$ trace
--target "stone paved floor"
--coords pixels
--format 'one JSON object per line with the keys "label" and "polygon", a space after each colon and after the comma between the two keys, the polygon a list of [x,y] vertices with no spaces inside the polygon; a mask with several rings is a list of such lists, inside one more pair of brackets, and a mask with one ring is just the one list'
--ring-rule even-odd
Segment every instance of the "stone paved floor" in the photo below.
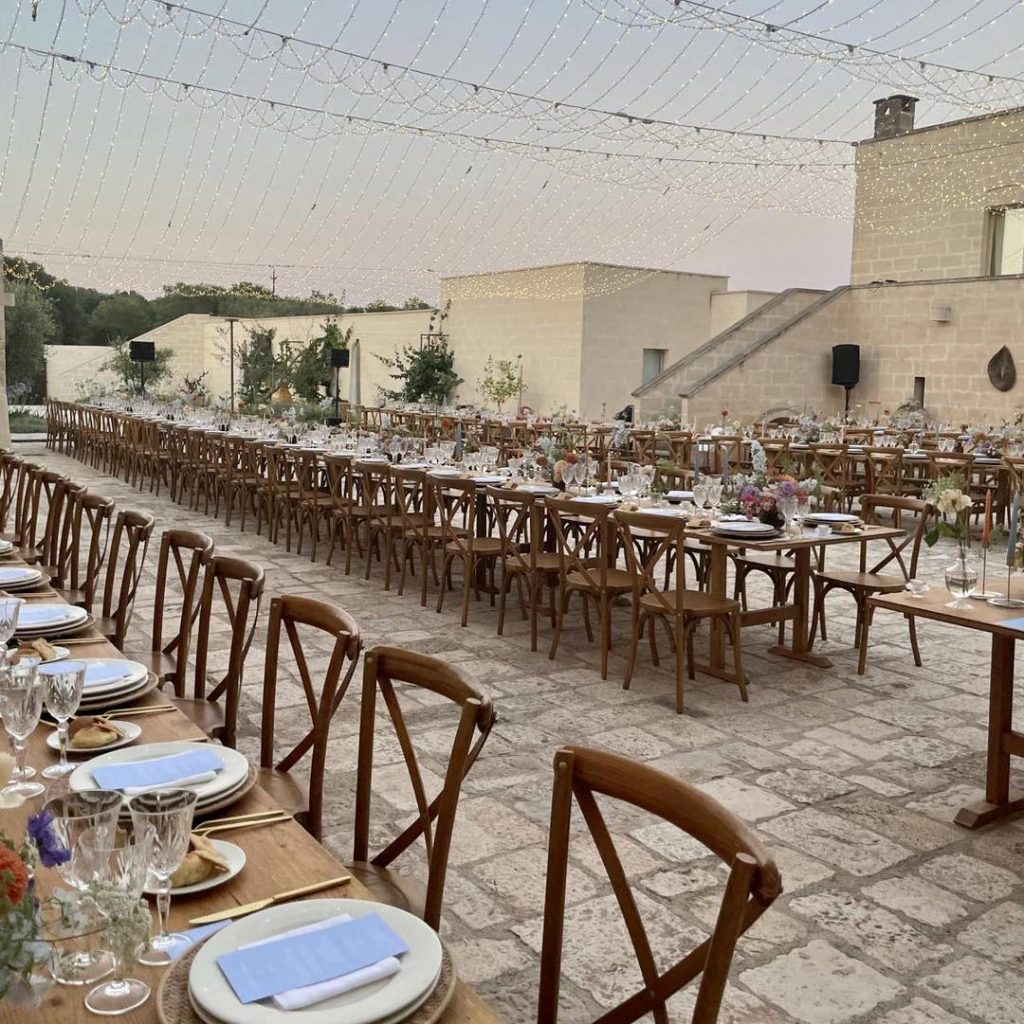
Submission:
{"label": "stone paved floor", "polygon": [[[744,636],[752,699],[743,705],[732,686],[700,678],[688,688],[685,715],[672,711],[670,675],[643,662],[630,692],[621,690],[623,659],[613,656],[609,679],[602,682],[581,628],[568,635],[556,661],[532,653],[518,617],[498,639],[491,608],[474,604],[468,629],[460,629],[454,610],[421,609],[415,596],[383,592],[378,569],[369,581],[290,554],[262,539],[105,478],[69,459],[46,453],[45,459],[125,506],[152,510],[160,527],[187,526],[210,532],[220,552],[244,555],[266,566],[269,594],[301,593],[339,603],[359,620],[368,645],[387,641],[454,661],[493,697],[500,718],[483,754],[464,786],[446,894],[445,929],[464,977],[513,1023],[532,1020],[536,1000],[552,753],[563,742],[599,745],[648,762],[703,788],[752,824],[775,854],[787,892],[739,944],[721,1020],[727,1024],[944,1024],[1024,1022],[1024,815],[972,834],[950,824],[955,809],[980,794],[984,772],[988,656],[986,638],[926,623],[920,625],[925,666],[914,668],[902,618],[877,616],[867,676],[856,676],[849,608],[837,597],[826,651],[836,664],[826,672],[770,656],[771,628],[748,629]],[[716,860],[675,832],[628,809],[605,807],[660,961],[688,947],[714,917],[722,874]],[[562,1020],[587,1021],[634,989],[639,977],[595,850],[581,831],[571,860]],[[342,858],[349,854],[358,708],[354,693],[339,710],[332,733],[325,841]],[[374,833],[389,836],[413,806],[396,746],[380,727]],[[427,768],[438,774],[451,730],[446,710],[426,701],[412,717]],[[264,631],[259,631],[249,660],[243,702],[243,750],[256,756]],[[286,733],[298,729],[304,713],[299,690],[289,689],[282,717]],[[950,555],[947,547],[928,553],[920,575],[936,584]],[[153,573],[149,571],[134,626],[144,630],[151,614]],[[688,1020],[684,994],[674,1017]]]}

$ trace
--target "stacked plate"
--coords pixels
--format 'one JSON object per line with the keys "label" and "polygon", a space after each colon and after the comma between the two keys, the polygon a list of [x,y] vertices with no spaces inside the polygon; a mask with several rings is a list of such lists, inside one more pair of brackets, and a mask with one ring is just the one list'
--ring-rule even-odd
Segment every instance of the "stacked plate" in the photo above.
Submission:
{"label": "stacked plate", "polygon": [[40,570],[27,566],[0,566],[0,590],[5,590],[12,593],[33,588],[44,582],[44,575]]}
{"label": "stacked plate", "polygon": [[[397,1024],[411,1016],[433,993],[441,978],[444,955],[439,936],[419,918],[395,907],[363,900],[334,899],[326,900],[305,900],[273,907],[242,919],[210,937],[196,954],[189,973],[189,997],[196,1014],[208,1024],[283,1024],[299,1015],[305,1024]],[[305,1007],[300,1011],[278,1009],[272,997],[242,1004],[218,964],[218,958],[244,947],[345,914],[354,919],[376,914],[409,948],[400,958],[397,973]]]}
{"label": "stacked plate", "polygon": [[150,673],[144,665],[129,660],[92,658],[79,660],[86,665],[85,682],[80,707],[82,713],[131,702],[147,691],[150,681]]}
{"label": "stacked plate", "polygon": [[[96,782],[91,772],[95,767],[144,761],[197,751],[208,752],[214,749],[224,764],[223,769],[216,772],[214,779],[180,787],[194,790],[199,795],[195,812],[198,817],[212,805],[220,806],[236,792],[241,795],[249,780],[249,765],[245,756],[230,748],[185,741],[171,741],[145,744],[112,751],[94,758],[74,771],[69,778],[70,789],[75,792],[96,788]],[[179,788],[172,782],[167,782],[166,788]]]}
{"label": "stacked plate", "polygon": [[0,540],[0,556],[4,556],[12,553],[14,549],[13,541],[8,540]]}
{"label": "stacked plate", "polygon": [[30,602],[22,606],[19,615],[18,627],[15,633],[17,639],[41,637],[48,639],[70,635],[92,623],[92,617],[82,608],[61,603],[40,603]]}
{"label": "stacked plate", "polygon": [[832,527],[847,524],[859,525],[863,523],[860,517],[856,515],[848,513],[824,512],[815,512],[804,516],[804,522],[813,525],[826,525]]}
{"label": "stacked plate", "polygon": [[754,540],[770,538],[778,534],[777,527],[754,520],[744,520],[719,521],[712,524],[711,531],[716,534],[727,537]]}

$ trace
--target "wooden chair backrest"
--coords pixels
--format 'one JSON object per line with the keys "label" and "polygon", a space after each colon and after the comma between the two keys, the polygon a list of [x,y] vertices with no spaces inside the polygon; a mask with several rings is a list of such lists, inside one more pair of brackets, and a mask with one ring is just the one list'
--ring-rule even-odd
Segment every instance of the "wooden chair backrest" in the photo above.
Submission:
{"label": "wooden chair backrest", "polygon": [[39,508],[39,495],[42,484],[40,477],[43,471],[42,466],[31,462],[23,462],[18,479],[18,489],[15,504],[15,512],[14,527],[22,546],[28,546],[35,517]]}
{"label": "wooden chair backrest", "polygon": [[[203,568],[214,554],[214,540],[203,532],[183,529],[172,529],[164,532],[161,538],[155,590],[151,649],[174,658],[177,696],[183,696],[192,632],[200,611],[199,588]],[[165,607],[173,607],[180,599],[180,610],[175,630],[164,644],[164,621]]]}
{"label": "wooden chair backrest", "polygon": [[20,490],[21,480],[24,463],[22,459],[8,452],[2,452],[0,456],[0,532],[6,532],[11,510],[16,507],[16,500]]}
{"label": "wooden chair backrest", "polygon": [[426,471],[422,469],[404,469],[394,466],[391,471],[392,498],[402,529],[407,533],[414,533],[424,535],[428,524],[428,513],[432,508],[426,486]]}
{"label": "wooden chair backrest", "polygon": [[[115,504],[112,499],[82,491],[71,496],[70,515],[65,517],[60,544],[60,576],[63,586],[71,590],[82,592],[85,608],[91,612],[107,552]],[[86,555],[83,568],[83,550]]]}
{"label": "wooden chair backrest", "polygon": [[[352,616],[341,608],[322,601],[295,595],[284,595],[271,600],[265,663],[261,729],[260,766],[288,772],[311,750],[311,761],[309,775],[309,818],[311,834],[319,838],[322,820],[324,774],[331,721],[351,682],[362,646],[359,628]],[[286,637],[296,664],[310,718],[310,729],[284,756],[275,762],[274,742],[275,736],[277,686],[281,653],[282,631]],[[305,628],[334,641],[327,670],[320,685],[314,685],[300,632]]]}
{"label": "wooden chair backrest", "polygon": [[[234,747],[236,742],[237,720],[245,661],[252,643],[265,587],[265,574],[261,566],[241,558],[213,555],[206,563],[199,611],[193,693],[194,699],[224,700],[224,730],[220,740],[227,746]],[[211,679],[208,667],[215,600],[219,593],[230,629],[227,670],[220,678]],[[219,647],[224,642],[219,632],[215,638]]]}
{"label": "wooden chair backrest", "polygon": [[122,648],[134,608],[134,604],[155,522],[154,517],[147,513],[128,510],[123,510],[118,513],[109,549],[102,608],[103,617],[115,620],[114,645]]}
{"label": "wooden chair backrest", "polygon": [[[71,549],[70,542],[73,526],[75,501],[77,497],[86,493],[86,485],[65,479],[58,483],[53,492],[48,510],[46,527],[44,533],[42,553],[42,563],[53,570],[51,580],[57,587],[65,587],[70,568]],[[69,543],[64,544],[67,536]]]}
{"label": "wooden chair backrest", "polygon": [[595,503],[549,498],[545,500],[546,521],[559,561],[560,582],[564,588],[568,575],[575,573],[588,588],[600,590],[606,587],[608,565],[610,506]]}
{"label": "wooden chair backrest", "polygon": [[[618,510],[612,520],[618,530],[627,568],[633,578],[633,593],[635,601],[645,594],[655,597],[657,611],[669,616],[680,615],[684,609],[686,558],[676,557],[683,552],[685,536],[685,524],[679,516],[659,516],[647,513]],[[670,567],[674,572],[674,583],[662,589],[659,581],[671,578]]]}
{"label": "wooden chair backrest", "polygon": [[[886,494],[868,494],[861,497],[861,515],[866,524],[884,525],[878,514],[879,509],[889,509],[896,516],[905,512],[918,516],[915,530],[906,534],[901,538],[887,538],[888,554],[869,568],[867,560],[867,543],[861,545],[860,572],[880,573],[895,561],[906,579],[915,578],[922,542],[934,518],[938,515],[937,509],[922,498],[898,497]],[[908,548],[910,555],[909,565],[903,560]]]}
{"label": "wooden chair backrest", "polygon": [[426,476],[430,497],[430,506],[436,516],[441,529],[443,545],[453,545],[462,555],[473,552],[476,530],[477,500],[477,485],[471,480],[454,479],[446,477]]}
{"label": "wooden chair backrest", "polygon": [[824,486],[840,489],[848,487],[852,480],[850,462],[846,445],[840,444],[811,443],[810,447],[813,454],[813,461],[821,473],[821,481]]}
{"label": "wooden chair backrest", "polygon": [[325,455],[324,460],[327,475],[328,489],[334,510],[344,511],[350,508],[353,495],[352,470],[352,458],[338,455]]}
{"label": "wooden chair backrest", "polygon": [[[606,751],[571,746],[558,750],[555,758],[537,1021],[541,1024],[557,1022],[571,817],[574,797],[598,851],[627,928],[643,979],[643,988],[600,1017],[602,1024],[630,1024],[651,1012],[656,1024],[669,1024],[666,1003],[673,994],[700,975],[691,1024],[712,1024],[716,1021],[736,943],[782,892],[779,870],[753,831],[716,801],[694,787],[649,766]],[[594,794],[625,803],[657,816],[700,842],[723,861],[729,872],[716,923],[708,939],[666,970],[660,973],[625,871]]]}
{"label": "wooden chair backrest", "polygon": [[[439,928],[448,858],[462,782],[478,756],[495,721],[492,702],[455,667],[439,659],[392,647],[375,647],[365,656],[360,724],[354,839],[354,861],[368,861],[377,693],[382,698],[400,746],[416,800],[417,818],[371,860],[374,865],[386,867],[422,836],[426,849],[428,872],[424,919],[435,931]],[[459,717],[440,793],[428,800],[416,753],[395,687],[395,682],[430,691],[457,705]]]}
{"label": "wooden chair backrest", "polygon": [[492,511],[505,559],[527,570],[536,569],[540,533],[538,518],[540,511],[535,494],[506,488],[490,486],[486,489],[487,501]]}
{"label": "wooden chair backrest", "polygon": [[868,447],[862,450],[867,469],[866,485],[869,492],[876,495],[885,493],[896,495],[900,494],[903,486],[903,449]]}

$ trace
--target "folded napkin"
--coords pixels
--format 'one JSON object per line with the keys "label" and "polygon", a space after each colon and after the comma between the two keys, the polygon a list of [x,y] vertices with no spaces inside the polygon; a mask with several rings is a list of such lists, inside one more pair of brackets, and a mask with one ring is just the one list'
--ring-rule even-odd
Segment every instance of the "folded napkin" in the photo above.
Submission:
{"label": "folded napkin", "polygon": [[106,663],[98,663],[88,664],[86,668],[84,686],[88,688],[102,684],[129,679],[132,675],[132,670],[127,663],[122,662]]}
{"label": "folded napkin", "polygon": [[91,773],[97,786],[104,789],[122,790],[128,796],[162,788],[194,785],[212,780],[225,766],[220,756],[213,748],[199,748],[177,754],[130,762],[124,762],[93,767]]}
{"label": "folded napkin", "polygon": [[[355,919],[343,914],[246,945],[218,957],[217,962],[240,1002],[249,1003],[270,997],[278,1008],[284,1010],[300,1009],[397,973],[400,968],[398,958],[409,948],[376,913]],[[303,984],[288,988],[288,984],[301,977]]]}

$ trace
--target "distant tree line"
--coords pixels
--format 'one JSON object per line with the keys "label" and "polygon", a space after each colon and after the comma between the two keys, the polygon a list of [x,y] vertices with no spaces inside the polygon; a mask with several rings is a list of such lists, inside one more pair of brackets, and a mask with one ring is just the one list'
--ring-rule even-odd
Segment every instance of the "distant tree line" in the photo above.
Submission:
{"label": "distant tree line", "polygon": [[6,290],[15,294],[15,305],[6,307],[7,392],[12,401],[31,401],[41,398],[45,390],[44,346],[51,344],[76,345],[115,345],[183,315],[193,313],[246,318],[387,311],[431,308],[417,296],[397,306],[378,300],[363,306],[345,306],[334,295],[313,290],[308,297],[278,295],[258,284],[243,281],[229,287],[181,282],[164,286],[160,297],[149,299],[135,291],[107,292],[76,286],[47,272],[41,264],[16,257],[4,257]]}

